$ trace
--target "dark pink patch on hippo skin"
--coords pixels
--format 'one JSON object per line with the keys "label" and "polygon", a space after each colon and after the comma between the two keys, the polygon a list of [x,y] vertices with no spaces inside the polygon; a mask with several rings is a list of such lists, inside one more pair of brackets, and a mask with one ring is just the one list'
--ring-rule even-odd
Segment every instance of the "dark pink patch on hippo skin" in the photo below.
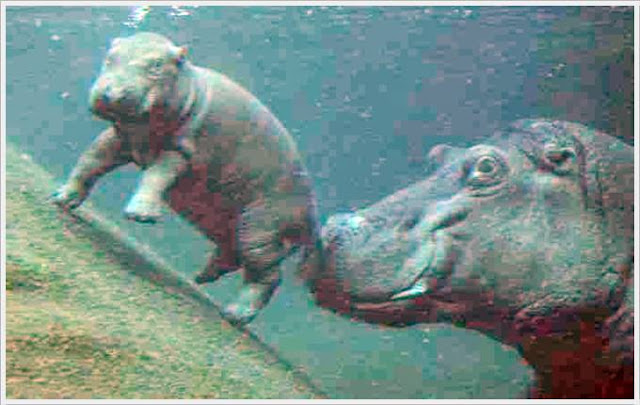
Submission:
{"label": "dark pink patch on hippo skin", "polygon": [[179,120],[169,119],[168,115],[169,111],[162,105],[155,105],[151,107],[149,115],[149,137],[148,142],[149,152],[151,156],[156,157],[164,150],[170,150],[174,148],[178,141],[175,135],[182,124]]}
{"label": "dark pink patch on hippo skin", "polygon": [[[525,352],[529,352],[531,362],[537,364],[537,369],[540,374],[539,383],[530,393],[531,397],[543,399],[560,398],[633,398],[633,361],[626,362],[614,356],[620,356],[611,350],[608,334],[600,319],[584,317],[578,318],[574,312],[558,310],[551,316],[535,315],[519,321],[518,329],[523,336],[515,337]],[[563,328],[566,333],[557,333]],[[567,335],[566,330],[573,331]]]}
{"label": "dark pink patch on hippo skin", "polygon": [[237,246],[236,229],[241,210],[239,206],[228,203],[220,192],[211,192],[207,186],[208,172],[207,164],[192,165],[191,169],[186,175],[181,177],[169,192],[169,204],[173,210],[198,226],[198,228],[217,243],[219,248],[219,262],[232,266],[238,265],[236,252]]}
{"label": "dark pink patch on hippo skin", "polygon": [[97,112],[104,113],[106,110],[106,105],[103,100],[99,99],[97,99],[94,103],[94,110]]}
{"label": "dark pink patch on hippo skin", "polygon": [[351,305],[351,295],[350,297],[348,286],[344,286],[342,281],[337,278],[335,272],[335,255],[330,254],[325,256],[326,266],[321,271],[318,278],[314,280],[313,287],[314,296],[316,303],[320,306],[343,315],[353,313],[353,309]]}
{"label": "dark pink patch on hippo skin", "polygon": [[546,384],[543,389],[540,384],[531,391],[531,397],[543,399],[562,398],[633,398],[633,364],[615,364],[611,361],[607,361],[609,341],[597,333],[594,323],[581,321],[579,331],[579,342],[574,348],[558,350],[552,347],[548,350],[548,369],[550,386]]}

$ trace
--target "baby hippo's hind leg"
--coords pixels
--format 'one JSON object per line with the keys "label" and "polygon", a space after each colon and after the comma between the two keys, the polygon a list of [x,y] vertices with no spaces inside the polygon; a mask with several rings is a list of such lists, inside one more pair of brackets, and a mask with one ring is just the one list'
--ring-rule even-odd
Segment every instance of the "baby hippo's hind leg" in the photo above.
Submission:
{"label": "baby hippo's hind leg", "polygon": [[192,223],[196,224],[199,228],[217,248],[210,256],[206,267],[196,276],[194,280],[197,284],[201,284],[213,282],[225,274],[238,270],[240,266],[238,251],[237,232],[237,225],[240,214],[237,209],[226,209],[215,204],[211,205],[206,203],[211,202],[211,196],[196,196],[191,200],[204,202],[204,204],[196,204],[200,207],[188,217]]}
{"label": "baby hippo's hind leg", "polygon": [[235,246],[235,241],[228,237],[224,239],[220,238],[215,241],[217,246],[217,252],[212,253],[209,258],[206,267],[198,274],[196,276],[194,280],[197,284],[201,284],[213,282],[225,274],[236,271],[239,269],[238,261]]}
{"label": "baby hippo's hind leg", "polygon": [[279,265],[289,252],[281,242],[278,216],[263,206],[249,208],[243,215],[239,225],[238,236],[240,261],[244,269],[244,283],[236,299],[224,309],[224,315],[231,322],[237,324],[245,324],[251,321],[268,302],[280,283],[281,277]]}

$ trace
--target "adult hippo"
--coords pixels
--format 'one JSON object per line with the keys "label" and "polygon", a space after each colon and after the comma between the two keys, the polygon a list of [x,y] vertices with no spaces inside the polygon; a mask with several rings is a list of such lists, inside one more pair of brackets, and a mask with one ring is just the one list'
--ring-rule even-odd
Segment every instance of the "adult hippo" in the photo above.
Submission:
{"label": "adult hippo", "polygon": [[437,166],[428,178],[354,213],[331,216],[323,230],[328,265],[316,284],[319,304],[366,321],[400,325],[423,322],[449,322],[485,333],[518,348],[525,359],[537,370],[538,384],[532,395],[542,397],[633,397],[633,230],[634,166],[632,148],[607,135],[574,123],[542,120],[520,120],[482,144],[466,149],[437,145],[428,156]]}
{"label": "adult hippo", "polygon": [[239,323],[249,322],[269,300],[281,280],[278,263],[289,255],[293,247],[302,245],[308,258],[320,257],[319,230],[310,180],[293,140],[281,123],[256,97],[224,75],[192,64],[186,58],[187,48],[177,46],[163,36],[151,33],[139,33],[130,37],[116,39],[112,42],[101,71],[90,92],[91,111],[111,124],[82,155],[66,183],[53,196],[54,202],[67,209],[75,208],[83,202],[98,179],[108,172],[124,164],[133,163],[143,170],[139,186],[125,209],[125,215],[130,219],[142,222],[154,222],[159,216],[166,200],[174,211],[187,219],[218,246],[218,254],[212,255],[207,266],[196,278],[197,283],[211,282],[228,272],[243,268],[245,282],[235,301],[225,309],[227,319]]}

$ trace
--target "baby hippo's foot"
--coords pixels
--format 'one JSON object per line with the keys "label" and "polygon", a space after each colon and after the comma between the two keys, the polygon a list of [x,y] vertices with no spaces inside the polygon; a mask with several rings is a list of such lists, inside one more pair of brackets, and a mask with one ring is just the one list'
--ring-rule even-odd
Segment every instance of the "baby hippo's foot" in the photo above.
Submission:
{"label": "baby hippo's foot", "polygon": [[208,264],[206,268],[196,275],[194,280],[196,284],[203,284],[213,282],[225,274],[238,270],[238,266],[227,266],[221,265],[212,260]]}
{"label": "baby hippo's foot", "polygon": [[242,288],[238,297],[234,302],[226,307],[223,311],[223,316],[231,323],[235,325],[242,325],[247,324],[252,321],[262,308],[267,304],[280,282],[280,277],[278,273],[270,282],[264,281],[257,283],[246,283]]}
{"label": "baby hippo's foot", "polygon": [[141,196],[140,194],[135,194],[130,200],[124,211],[125,217],[129,220],[144,223],[154,223],[159,221],[162,215],[162,210],[163,202],[159,199]]}
{"label": "baby hippo's foot", "polygon": [[72,210],[82,204],[87,195],[87,190],[78,183],[69,182],[62,186],[60,188],[50,195],[49,200],[60,207],[66,210]]}

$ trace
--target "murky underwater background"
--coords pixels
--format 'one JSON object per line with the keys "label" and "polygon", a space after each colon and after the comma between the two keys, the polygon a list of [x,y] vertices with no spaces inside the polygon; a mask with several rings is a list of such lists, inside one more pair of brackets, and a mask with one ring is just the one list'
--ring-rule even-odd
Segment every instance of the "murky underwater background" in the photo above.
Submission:
{"label": "murky underwater background", "polygon": [[[292,133],[314,179],[321,216],[365,206],[423,177],[427,169],[426,154],[435,143],[469,146],[512,120],[524,117],[553,117],[585,123],[633,143],[633,9],[628,7],[182,7],[8,7],[6,18],[6,140],[28,153],[62,182],[88,144],[106,126],[88,113],[87,93],[112,38],[140,31],[156,31],[189,48],[190,59],[196,64],[217,69],[246,87],[265,103]],[[355,323],[314,307],[300,286],[288,278],[275,299],[249,327],[293,364],[305,368],[315,382],[333,398],[381,398],[515,397],[524,395],[532,376],[514,351],[471,331],[435,325],[398,329]],[[169,217],[156,226],[127,223],[120,215],[139,178],[135,168],[127,167],[103,179],[89,200],[190,278],[204,266],[210,245],[179,218]],[[228,299],[237,280],[233,277],[207,289],[220,303]],[[291,275],[295,263],[287,262],[285,271]]]}

